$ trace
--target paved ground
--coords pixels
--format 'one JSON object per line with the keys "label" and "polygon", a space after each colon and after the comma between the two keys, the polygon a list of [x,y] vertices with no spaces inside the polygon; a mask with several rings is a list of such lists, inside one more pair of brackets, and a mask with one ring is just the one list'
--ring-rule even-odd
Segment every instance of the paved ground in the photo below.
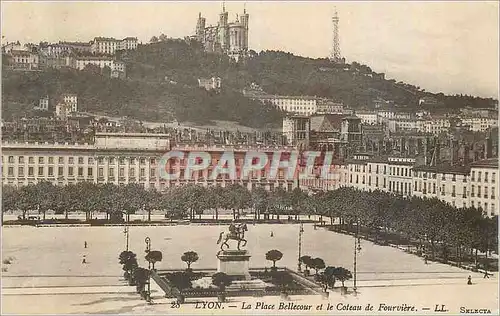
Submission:
{"label": "paved ground", "polygon": [[[147,305],[135,293],[135,287],[125,286],[121,276],[122,272],[117,259],[119,253],[126,246],[122,227],[69,227],[63,228],[5,227],[3,231],[3,258],[14,257],[12,264],[2,266],[7,268],[2,277],[3,313],[145,313],[170,313],[175,312],[159,290],[152,294],[156,297],[154,305]],[[394,248],[378,246],[362,240],[362,249],[358,256],[358,286],[361,292],[356,298],[352,296],[343,297],[338,293],[332,293],[329,302],[336,303],[344,301],[377,304],[386,302],[390,304],[418,304],[419,308],[443,304],[454,308],[456,314],[461,306],[480,308],[484,307],[497,310],[498,294],[497,276],[482,280],[482,275],[441,264],[433,263],[427,265],[419,258]],[[164,258],[157,268],[181,268],[185,266],[180,257],[183,252],[191,250],[198,252],[200,259],[192,268],[212,268],[216,267],[217,237],[226,226],[191,226],[168,227],[131,227],[129,239],[130,249],[138,254],[140,266],[146,266],[143,256],[145,247],[144,238],[148,235],[152,241],[152,249],[162,251]],[[248,226],[248,249],[251,254],[250,267],[262,267],[271,265],[265,259],[265,252],[271,249],[278,249],[285,254],[277,265],[295,268],[297,257],[298,225],[262,225]],[[322,257],[328,265],[345,267],[352,270],[354,238],[319,229],[315,231],[312,225],[305,225],[302,254]],[[326,303],[320,297],[294,297],[295,302],[316,304]],[[199,311],[194,304],[187,304],[181,311],[188,313]],[[467,275],[472,275],[474,285],[466,286]],[[279,305],[279,297],[265,299]],[[89,264],[80,264],[84,254]],[[84,241],[88,242],[88,249],[83,249]],[[249,301],[253,299],[238,298],[238,301]],[[231,313],[231,307],[226,307],[224,311]],[[37,304],[24,304],[32,300]],[[347,286],[351,287],[353,283],[347,282]],[[269,237],[272,230],[274,237]]]}

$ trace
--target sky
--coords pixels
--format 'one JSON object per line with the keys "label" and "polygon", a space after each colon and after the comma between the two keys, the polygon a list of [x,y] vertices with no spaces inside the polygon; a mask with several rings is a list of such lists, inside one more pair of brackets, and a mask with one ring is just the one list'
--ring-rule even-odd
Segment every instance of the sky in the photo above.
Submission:
{"label": "sky", "polygon": [[[364,2],[360,1],[332,2],[299,1],[294,2],[276,1],[272,2],[254,1],[240,2],[227,0],[225,4],[230,21],[243,12],[244,5],[249,15],[249,46],[256,51],[267,50],[281,50],[308,57],[325,57],[330,54],[333,35],[331,18],[336,8],[340,19],[339,25],[341,53],[349,63],[355,61],[368,65],[376,72],[386,72],[386,77],[410,83],[432,92],[456,93],[498,98],[499,74],[499,1],[443,2]],[[120,37],[135,36],[145,43],[154,35],[164,34],[170,37],[179,38],[193,34],[199,11],[207,20],[207,24],[216,24],[222,6],[220,1],[185,2],[79,2],[75,1],[59,2],[2,2],[2,42],[18,40],[23,43],[44,41],[55,42],[60,40],[89,41],[95,36]]]}

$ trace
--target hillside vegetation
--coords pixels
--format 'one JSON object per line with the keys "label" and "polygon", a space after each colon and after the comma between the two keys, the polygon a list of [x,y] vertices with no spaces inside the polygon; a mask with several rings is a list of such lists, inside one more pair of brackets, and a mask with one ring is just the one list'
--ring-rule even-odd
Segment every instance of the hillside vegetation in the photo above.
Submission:
{"label": "hillside vegetation", "polygon": [[[3,90],[2,101],[4,118],[23,114],[43,95],[55,96],[63,92],[78,93],[80,110],[103,113],[113,116],[128,116],[142,120],[164,122],[174,120],[208,124],[215,120],[234,121],[246,126],[261,128],[280,126],[282,114],[271,106],[250,100],[242,95],[241,90],[256,82],[268,93],[287,95],[314,95],[333,99],[355,108],[373,108],[375,99],[391,100],[400,107],[415,108],[420,97],[433,95],[439,102],[433,109],[458,109],[466,106],[479,107],[493,107],[493,100],[460,95],[452,96],[429,93],[419,87],[392,80],[385,80],[366,66],[355,62],[345,65],[335,65],[324,59],[314,59],[301,57],[288,53],[273,51],[251,52],[252,57],[245,63],[235,63],[225,56],[203,52],[199,43],[167,38],[162,42],[140,45],[136,51],[121,52],[119,58],[126,62],[128,79],[124,80],[114,79],[91,68],[81,71],[67,69],[25,73],[4,71],[2,75]],[[222,77],[222,93],[208,92],[198,86],[198,78]]]}

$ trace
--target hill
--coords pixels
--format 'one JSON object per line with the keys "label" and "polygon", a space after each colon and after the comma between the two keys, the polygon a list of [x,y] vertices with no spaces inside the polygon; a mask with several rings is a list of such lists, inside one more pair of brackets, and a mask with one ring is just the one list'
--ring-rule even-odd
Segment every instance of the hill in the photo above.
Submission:
{"label": "hill", "polygon": [[[167,39],[163,41],[139,46],[135,51],[121,52],[119,58],[127,62],[127,80],[112,79],[90,68],[83,71],[69,70],[49,70],[37,73],[23,73],[3,72],[3,117],[22,113],[44,94],[55,95],[64,92],[78,93],[81,110],[104,113],[113,116],[128,116],[142,120],[163,122],[173,120],[209,124],[216,120],[234,121],[246,126],[261,128],[280,126],[282,114],[271,106],[245,98],[240,91],[252,83],[257,83],[268,93],[287,95],[312,95],[334,99],[354,108],[374,108],[376,100],[391,100],[398,106],[416,110],[420,97],[432,97],[438,102],[428,107],[432,110],[455,110],[467,106],[482,108],[493,107],[494,100],[461,95],[447,96],[441,93],[434,94],[412,85],[385,79],[383,75],[375,73],[367,66],[355,62],[343,65],[332,64],[327,59],[312,59],[277,51],[250,52],[252,57],[245,62],[235,63],[225,56],[204,52],[198,42],[173,39]],[[206,91],[198,87],[198,78],[207,77],[221,76],[223,89],[219,94]]]}

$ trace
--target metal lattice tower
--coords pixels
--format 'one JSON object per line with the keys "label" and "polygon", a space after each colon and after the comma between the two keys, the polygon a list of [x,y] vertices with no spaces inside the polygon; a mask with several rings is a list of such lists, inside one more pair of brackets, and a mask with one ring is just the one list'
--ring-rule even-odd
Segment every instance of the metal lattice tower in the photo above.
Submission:
{"label": "metal lattice tower", "polygon": [[333,28],[333,36],[332,49],[330,57],[331,62],[332,61],[337,62],[341,61],[340,43],[339,38],[339,19],[338,14],[336,9],[335,7],[335,12],[333,18],[332,16]]}

